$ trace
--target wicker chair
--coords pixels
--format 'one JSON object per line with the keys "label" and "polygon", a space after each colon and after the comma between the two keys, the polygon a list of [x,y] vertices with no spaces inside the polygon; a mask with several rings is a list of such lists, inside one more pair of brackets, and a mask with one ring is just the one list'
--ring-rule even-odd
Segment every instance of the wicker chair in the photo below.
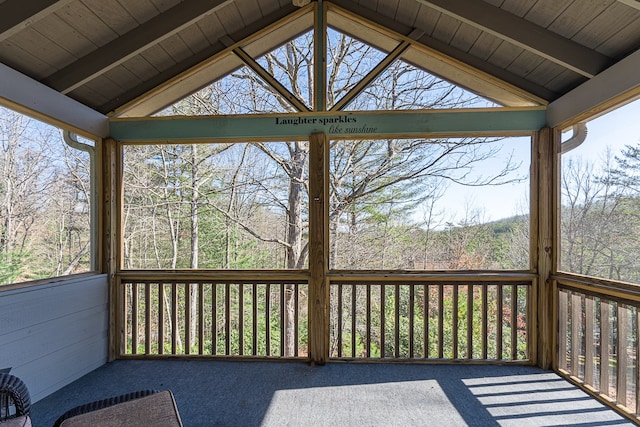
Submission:
{"label": "wicker chair", "polygon": [[23,381],[17,377],[7,373],[0,373],[0,425],[31,425],[29,417],[31,408],[31,399],[27,388]]}

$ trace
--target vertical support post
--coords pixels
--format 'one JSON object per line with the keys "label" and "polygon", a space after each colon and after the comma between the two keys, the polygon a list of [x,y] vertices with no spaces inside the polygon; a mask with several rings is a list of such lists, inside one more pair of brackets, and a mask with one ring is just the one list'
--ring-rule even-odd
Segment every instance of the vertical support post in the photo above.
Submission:
{"label": "vertical support post", "polygon": [[326,19],[326,10],[322,0],[317,0],[315,12],[314,45],[314,111],[327,111],[326,98],[326,36],[327,32]]}
{"label": "vertical support post", "polygon": [[310,199],[309,218],[309,268],[310,272],[309,287],[309,353],[312,363],[324,364],[328,358],[329,338],[329,287],[327,275],[328,269],[328,228],[326,222],[328,218],[328,191],[326,183],[327,163],[329,148],[325,133],[315,133],[310,136],[309,175],[309,195]]}
{"label": "vertical support post", "polygon": [[533,168],[537,173],[534,177],[537,184],[535,188],[536,210],[535,214],[537,235],[537,240],[535,250],[537,257],[533,265],[538,274],[537,287],[535,296],[537,312],[536,320],[537,328],[537,352],[536,359],[537,365],[544,369],[548,369],[557,365],[555,357],[555,344],[557,337],[557,294],[555,284],[551,277],[555,267],[557,248],[556,238],[558,183],[557,175],[558,167],[557,147],[559,135],[556,131],[550,128],[544,128],[537,132],[534,139],[534,159],[535,164]]}
{"label": "vertical support post", "polygon": [[101,258],[100,262],[102,271],[108,274],[109,280],[109,349],[108,360],[112,361],[120,355],[121,351],[121,294],[116,274],[119,265],[118,260],[118,220],[119,216],[117,210],[119,205],[116,201],[119,193],[117,189],[118,182],[122,182],[118,178],[118,174],[121,169],[119,165],[121,161],[120,151],[115,140],[109,138],[102,141],[98,163],[101,173],[101,178],[98,184],[101,194],[101,205],[102,209],[100,222],[102,239]]}

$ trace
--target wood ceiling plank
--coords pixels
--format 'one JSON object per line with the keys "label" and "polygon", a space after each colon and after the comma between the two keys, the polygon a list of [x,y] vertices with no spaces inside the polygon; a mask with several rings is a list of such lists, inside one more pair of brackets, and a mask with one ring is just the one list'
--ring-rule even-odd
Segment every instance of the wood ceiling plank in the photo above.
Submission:
{"label": "wood ceiling plank", "polygon": [[410,26],[414,26],[415,21],[421,7],[422,7],[418,2],[413,1],[411,2],[399,2],[398,8],[396,12],[395,18],[397,21],[405,23]]}
{"label": "wood ceiling plank", "polygon": [[399,0],[387,0],[379,2],[377,8],[377,12],[383,14],[383,15],[391,18],[395,18],[398,7]]}
{"label": "wood ceiling plank", "polygon": [[449,44],[455,35],[461,23],[462,22],[445,14],[441,14],[431,36],[445,43]]}
{"label": "wood ceiling plank", "polygon": [[210,45],[214,44],[222,37],[226,34],[223,27],[221,22],[216,14],[212,14],[207,16],[200,20],[197,24],[198,28],[201,30],[207,39]]}
{"label": "wood ceiling plank", "polygon": [[139,25],[136,19],[124,8],[115,0],[83,0],[86,6],[108,26],[117,34],[120,36],[132,30]]}
{"label": "wood ceiling plank", "polygon": [[617,0],[579,0],[572,3],[555,19],[553,23],[548,26],[548,30],[560,35],[565,38],[571,39],[583,28],[587,25],[599,15],[605,11],[610,4]]}
{"label": "wood ceiling plank", "polygon": [[74,29],[93,43],[97,47],[102,46],[117,38],[118,35],[81,2],[68,6],[64,7],[57,11],[56,15],[64,21],[69,27]]}
{"label": "wood ceiling plank", "polygon": [[[38,31],[44,36],[50,40],[55,40],[57,44],[63,47],[73,59],[77,59],[91,52],[96,47],[93,43],[74,28],[70,26],[58,16],[54,13],[41,20],[38,26]],[[61,68],[61,64],[58,68]]]}
{"label": "wood ceiling plank", "polygon": [[496,49],[489,58],[488,61],[493,64],[503,69],[507,69],[512,63],[524,50],[514,45],[503,41]]}
{"label": "wood ceiling plank", "polygon": [[640,28],[640,17],[626,26],[617,28],[619,29],[614,35],[604,42],[598,47],[598,51],[606,55],[619,58],[623,58],[635,51],[640,44],[640,33],[637,28]]}
{"label": "wood ceiling plank", "polygon": [[229,34],[234,33],[236,29],[244,27],[243,21],[235,2],[231,2],[231,3],[217,10],[215,14],[218,18],[223,28],[224,28],[225,34]]}
{"label": "wood ceiling plank", "polygon": [[191,53],[195,53],[207,48],[210,44],[198,25],[194,25],[189,27],[188,27],[178,33],[179,36],[183,41],[188,48]]}
{"label": "wood ceiling plank", "polygon": [[48,65],[57,69],[60,64],[60,58],[68,58],[67,61],[73,60],[70,53],[34,29],[29,27],[19,33],[9,40],[19,46],[26,51],[35,56]]}
{"label": "wood ceiling plank", "polygon": [[2,63],[7,65],[18,71],[29,70],[38,70],[34,73],[31,73],[31,77],[35,79],[40,79],[51,73],[56,71],[56,69],[39,58],[30,53],[8,40],[0,43],[0,51],[2,58]]}
{"label": "wood ceiling plank", "polygon": [[420,5],[420,8],[415,18],[413,25],[414,27],[422,29],[425,33],[427,35],[431,36],[441,14],[438,12],[424,5]]}
{"label": "wood ceiling plank", "polygon": [[617,0],[620,2],[634,9],[639,10],[640,10],[640,0]]}
{"label": "wood ceiling plank", "polygon": [[523,50],[517,58],[506,68],[509,72],[526,77],[544,61],[544,59],[530,52]]}
{"label": "wood ceiling plank", "polygon": [[10,37],[59,9],[73,0],[31,0],[27,1],[21,0],[8,0],[0,4],[0,41]]}
{"label": "wood ceiling plank", "polygon": [[158,44],[153,46],[141,53],[141,56],[145,58],[159,73],[169,68],[177,63],[177,62],[172,59],[168,52],[167,52]]}
{"label": "wood ceiling plank", "polygon": [[[606,12],[599,15],[577,33],[573,38],[574,41],[594,49],[598,48],[603,42],[603,40],[607,40],[614,36],[620,29],[625,27],[637,20],[640,16],[640,11],[630,11],[628,7],[620,3],[614,3]],[[635,28],[640,34],[640,26]]]}
{"label": "wood ceiling plank", "polygon": [[175,6],[169,10],[155,17],[115,40],[52,75],[46,79],[45,83],[63,93],[67,93],[112,68],[121,64],[128,59],[155,44],[171,36],[195,21],[202,16],[228,4],[229,0],[218,0],[210,2],[202,2],[198,0],[187,0]]}
{"label": "wood ceiling plank", "polygon": [[554,22],[561,13],[569,7],[574,0],[555,0],[551,1],[537,1],[531,8],[524,18],[538,26],[546,28]]}
{"label": "wood ceiling plank", "polygon": [[193,54],[189,48],[185,43],[180,36],[176,34],[174,36],[164,40],[160,43],[160,47],[162,47],[167,54],[170,55],[174,63],[177,63],[185,60]]}
{"label": "wood ceiling plank", "polygon": [[461,23],[454,37],[450,42],[451,46],[465,52],[469,52],[476,42],[482,33],[481,30],[464,23]]}
{"label": "wood ceiling plank", "polygon": [[238,5],[238,9],[245,26],[262,18],[263,16],[259,6],[258,0],[241,0]]}
{"label": "wood ceiling plank", "polygon": [[149,0],[124,1],[120,0],[120,5],[136,20],[138,24],[142,24],[160,13],[153,3]]}
{"label": "wood ceiling plank", "polygon": [[417,0],[455,18],[477,27],[524,49],[529,50],[547,59],[588,77],[592,77],[612,64],[611,59],[557,34],[481,1],[475,2],[470,2],[462,0]]}

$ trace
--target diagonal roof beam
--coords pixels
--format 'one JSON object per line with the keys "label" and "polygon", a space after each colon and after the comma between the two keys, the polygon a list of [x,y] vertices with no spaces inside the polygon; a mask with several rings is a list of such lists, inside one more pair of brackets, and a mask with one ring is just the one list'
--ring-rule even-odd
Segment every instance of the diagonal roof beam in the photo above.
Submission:
{"label": "diagonal roof beam", "polygon": [[43,83],[65,94],[124,62],[150,46],[170,37],[207,14],[216,11],[232,1],[230,0],[215,0],[211,1],[191,0],[185,0],[125,34],[46,78]]}
{"label": "diagonal roof beam", "polygon": [[21,0],[8,0],[0,4],[0,41],[5,40],[33,23],[54,12],[72,1],[73,0],[31,0],[27,1]]}
{"label": "diagonal roof beam", "polygon": [[433,8],[445,14],[504,40],[582,75],[591,78],[611,65],[613,61],[608,57],[516,16],[483,1],[449,0],[415,0],[420,3]]}
{"label": "diagonal roof beam", "polygon": [[[356,97],[374,80],[381,74],[397,59],[410,47],[411,43],[409,40],[404,40],[375,67],[352,89],[331,107],[331,111],[340,111]],[[415,39],[420,38],[423,34],[422,30],[415,30],[407,37],[410,39]]]}

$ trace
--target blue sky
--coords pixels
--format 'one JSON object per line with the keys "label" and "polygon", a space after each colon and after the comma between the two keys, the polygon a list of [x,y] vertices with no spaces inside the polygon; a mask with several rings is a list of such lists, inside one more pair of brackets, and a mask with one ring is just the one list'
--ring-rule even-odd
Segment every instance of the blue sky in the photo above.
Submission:
{"label": "blue sky", "polygon": [[[529,181],[519,183],[510,184],[494,187],[474,188],[451,185],[447,188],[446,194],[439,200],[437,210],[441,211],[441,227],[446,222],[460,222],[471,210],[480,213],[480,219],[484,221],[492,221],[520,214],[528,213],[529,195]],[[611,147],[613,155],[619,152],[626,145],[640,144],[640,100],[635,101],[601,116],[587,123],[588,131],[587,137],[582,145],[564,155],[562,159],[579,158],[584,162],[590,162],[597,165],[604,157],[607,147]],[[529,144],[529,138],[510,138],[506,141],[511,142],[517,156],[521,159],[522,163],[519,173],[527,176],[530,163]],[[487,168],[492,167],[487,163]],[[422,216],[418,214],[416,218]]]}

